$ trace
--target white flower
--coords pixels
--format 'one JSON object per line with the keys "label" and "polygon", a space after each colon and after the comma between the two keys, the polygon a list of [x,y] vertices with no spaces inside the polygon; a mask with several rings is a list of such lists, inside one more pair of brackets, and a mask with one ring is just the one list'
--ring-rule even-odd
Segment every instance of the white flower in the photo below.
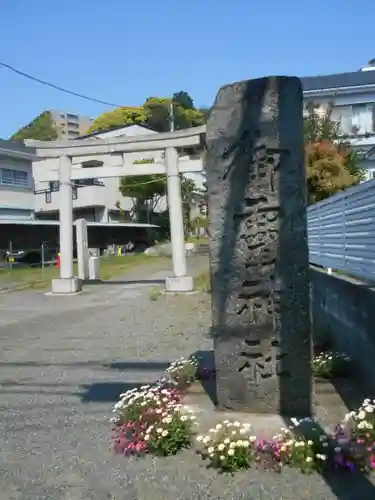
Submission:
{"label": "white flower", "polygon": [[211,440],[209,436],[207,436],[203,438],[203,443],[206,444]]}
{"label": "white flower", "polygon": [[198,442],[202,442],[203,440],[203,436],[199,435],[196,437],[196,441]]}
{"label": "white flower", "polygon": [[228,455],[231,456],[233,456],[235,453],[234,449],[229,449],[228,451]]}
{"label": "white flower", "polygon": [[240,422],[236,421],[233,423],[234,428],[235,427],[241,427],[241,426]]}
{"label": "white flower", "polygon": [[223,451],[225,447],[225,445],[221,443],[221,444],[218,445],[218,451]]}
{"label": "white flower", "polygon": [[164,423],[168,424],[172,422],[172,417],[169,416],[162,419],[163,424]]}
{"label": "white flower", "polygon": [[312,440],[308,440],[307,443],[310,447],[311,446],[313,445],[313,441]]}
{"label": "white flower", "polygon": [[163,429],[161,428],[157,428],[156,430],[157,434],[161,434],[163,431]]}
{"label": "white flower", "polygon": [[217,424],[216,426],[216,430],[218,430],[222,429],[222,424]]}
{"label": "white flower", "polygon": [[231,448],[229,449],[234,449],[236,447],[236,443],[235,442],[231,442],[229,446]]}
{"label": "white flower", "polygon": [[196,420],[196,416],[194,415],[190,415],[189,419],[190,417],[190,420]]}
{"label": "white flower", "polygon": [[225,460],[225,456],[221,455],[219,456],[221,457],[219,457],[221,461],[224,461]]}
{"label": "white flower", "polygon": [[248,448],[250,445],[251,444],[247,441],[243,441],[242,444],[242,445],[244,448]]}
{"label": "white flower", "polygon": [[307,457],[306,460],[306,462],[311,462],[313,459],[311,457]]}
{"label": "white flower", "polygon": [[226,445],[230,443],[230,439],[226,438],[225,438],[223,442],[225,443],[223,444],[227,444]]}
{"label": "white flower", "polygon": [[144,437],[144,440],[147,441],[151,438],[150,437],[147,433]]}
{"label": "white flower", "polygon": [[256,436],[250,436],[249,439],[250,442],[253,443],[256,441]]}
{"label": "white flower", "polygon": [[239,432],[240,432],[241,435],[245,434],[249,431],[248,430],[247,428],[241,428]]}
{"label": "white flower", "polygon": [[161,437],[166,437],[168,435],[168,431],[166,430],[164,430],[161,435],[163,436]]}
{"label": "white flower", "polygon": [[214,453],[214,448],[213,447],[209,447],[208,449],[208,453],[210,454]]}
{"label": "white flower", "polygon": [[358,418],[361,420],[365,419],[366,418],[366,414],[362,409],[358,414]]}
{"label": "white flower", "polygon": [[183,415],[179,418],[181,418],[181,421],[187,421],[188,417],[184,415]]}
{"label": "white flower", "polygon": [[241,447],[242,447],[243,443],[243,441],[241,440],[239,440],[236,442],[236,446]]}
{"label": "white flower", "polygon": [[370,405],[368,405],[367,407],[366,405],[365,411],[369,413],[375,412],[374,411],[374,407]]}

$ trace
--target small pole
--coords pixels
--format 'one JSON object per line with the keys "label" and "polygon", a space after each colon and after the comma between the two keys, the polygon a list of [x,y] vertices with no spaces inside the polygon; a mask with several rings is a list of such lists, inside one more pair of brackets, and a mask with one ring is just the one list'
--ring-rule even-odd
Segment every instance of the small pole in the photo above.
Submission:
{"label": "small pole", "polygon": [[170,130],[172,133],[175,129],[174,118],[174,105],[172,101],[170,104],[169,116],[170,120]]}
{"label": "small pole", "polygon": [[41,246],[41,252],[42,268],[42,276],[44,277],[45,258],[44,251],[44,243],[42,243]]}
{"label": "small pole", "polygon": [[13,266],[13,256],[12,241],[9,241],[9,245],[10,261],[10,267],[12,270]]}

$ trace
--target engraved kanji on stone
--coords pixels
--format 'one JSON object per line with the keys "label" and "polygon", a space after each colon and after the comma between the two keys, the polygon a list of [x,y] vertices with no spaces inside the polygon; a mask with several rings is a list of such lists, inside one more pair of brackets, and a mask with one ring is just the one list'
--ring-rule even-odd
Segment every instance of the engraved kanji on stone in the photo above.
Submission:
{"label": "engraved kanji on stone", "polygon": [[278,340],[272,340],[270,348],[265,354],[262,353],[261,348],[261,342],[258,340],[244,340],[244,348],[240,356],[245,359],[238,370],[245,375],[248,382],[251,385],[259,386],[263,381],[274,376],[288,375],[288,372],[282,368],[282,361],[286,356],[286,354],[281,352],[280,345]]}

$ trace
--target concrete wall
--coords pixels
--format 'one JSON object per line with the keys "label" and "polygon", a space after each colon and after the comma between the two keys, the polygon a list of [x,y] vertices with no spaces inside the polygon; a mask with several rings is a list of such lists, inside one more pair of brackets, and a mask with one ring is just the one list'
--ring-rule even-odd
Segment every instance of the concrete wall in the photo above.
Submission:
{"label": "concrete wall", "polygon": [[1,218],[10,218],[18,215],[21,218],[33,218],[34,208],[34,186],[31,161],[23,159],[12,158],[4,156],[0,156],[0,168],[23,171],[28,173],[28,182],[27,186],[21,187],[22,186],[4,185],[0,184],[0,200]]}
{"label": "concrete wall", "polygon": [[375,287],[371,289],[370,285],[339,275],[333,274],[329,275],[326,271],[312,266],[311,271],[311,289],[313,330],[317,342],[327,339],[331,341],[336,348],[352,357],[359,372],[363,376],[375,379]]}

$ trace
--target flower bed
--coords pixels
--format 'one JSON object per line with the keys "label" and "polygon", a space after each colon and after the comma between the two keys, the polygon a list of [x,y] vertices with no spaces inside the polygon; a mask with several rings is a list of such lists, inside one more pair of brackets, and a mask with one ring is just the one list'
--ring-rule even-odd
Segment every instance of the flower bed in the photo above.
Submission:
{"label": "flower bed", "polygon": [[[141,455],[147,453],[165,456],[173,455],[196,444],[197,450],[210,466],[225,472],[233,472],[254,466],[279,471],[287,466],[299,469],[303,474],[328,469],[357,470],[367,473],[375,469],[375,400],[366,399],[357,411],[348,413],[342,423],[338,424],[333,435],[327,436],[312,419],[292,420],[292,425],[288,428],[282,428],[279,434],[270,439],[266,439],[255,436],[250,425],[226,420],[210,430],[206,436],[196,436],[196,418],[181,403],[188,386],[194,381],[198,372],[198,361],[194,358],[187,359],[181,358],[167,369],[167,377],[153,385],[131,390],[120,396],[120,400],[115,406],[112,420],[114,424],[113,435],[114,449],[117,453]],[[320,376],[328,378],[337,372],[324,366]],[[322,363],[320,358],[316,363]]]}
{"label": "flower bed", "polygon": [[351,367],[351,359],[346,355],[342,353],[335,352],[329,351],[324,351],[315,356],[314,356],[312,364],[312,373],[315,378],[330,379],[337,377],[345,377],[350,375]]}

